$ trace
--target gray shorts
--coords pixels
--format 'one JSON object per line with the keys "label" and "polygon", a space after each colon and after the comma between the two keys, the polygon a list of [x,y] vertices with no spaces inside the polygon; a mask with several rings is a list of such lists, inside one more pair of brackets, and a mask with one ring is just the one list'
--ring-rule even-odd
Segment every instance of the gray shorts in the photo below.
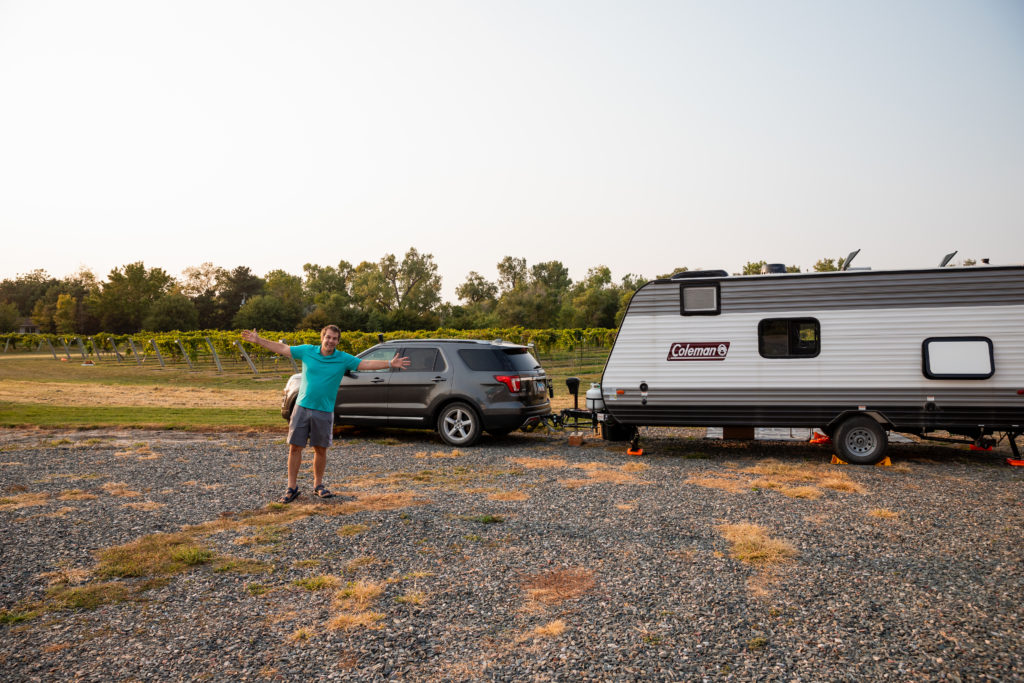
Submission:
{"label": "gray shorts", "polygon": [[295,404],[289,424],[288,444],[304,447],[308,444],[315,447],[328,447],[332,444],[333,428],[333,413],[309,409]]}

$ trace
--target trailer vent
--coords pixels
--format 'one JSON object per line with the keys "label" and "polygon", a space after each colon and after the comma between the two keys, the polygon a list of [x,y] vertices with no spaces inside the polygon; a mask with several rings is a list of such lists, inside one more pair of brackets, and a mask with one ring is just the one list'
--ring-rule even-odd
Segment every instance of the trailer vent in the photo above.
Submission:
{"label": "trailer vent", "polygon": [[681,315],[715,315],[720,314],[719,283],[694,285],[680,285],[680,309]]}

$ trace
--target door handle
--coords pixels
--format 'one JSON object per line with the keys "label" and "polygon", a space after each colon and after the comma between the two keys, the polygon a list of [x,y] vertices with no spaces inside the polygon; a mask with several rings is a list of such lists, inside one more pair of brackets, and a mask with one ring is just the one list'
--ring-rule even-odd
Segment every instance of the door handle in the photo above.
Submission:
{"label": "door handle", "polygon": [[446,381],[446,378],[441,376],[436,376],[431,380],[434,382],[442,382]]}
{"label": "door handle", "polygon": [[370,381],[375,384],[382,383],[386,381],[384,378],[377,377]]}

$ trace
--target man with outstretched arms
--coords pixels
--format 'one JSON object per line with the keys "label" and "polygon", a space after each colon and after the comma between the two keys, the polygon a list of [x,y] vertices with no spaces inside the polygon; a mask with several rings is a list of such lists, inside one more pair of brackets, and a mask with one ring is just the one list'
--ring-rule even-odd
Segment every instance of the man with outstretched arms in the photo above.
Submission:
{"label": "man with outstretched arms", "polygon": [[347,370],[378,370],[388,368],[404,369],[410,366],[409,358],[396,356],[389,360],[361,360],[347,353],[335,350],[340,338],[340,329],[334,325],[327,325],[321,332],[320,346],[308,344],[293,346],[261,338],[255,330],[242,332],[243,340],[255,344],[280,355],[302,361],[301,386],[289,423],[288,486],[286,492],[279,502],[290,503],[299,496],[297,478],[301,463],[302,453],[307,443],[314,448],[313,472],[314,476],[314,496],[328,498],[334,495],[324,486],[323,477],[326,466],[326,452],[332,440],[335,402],[341,380]]}

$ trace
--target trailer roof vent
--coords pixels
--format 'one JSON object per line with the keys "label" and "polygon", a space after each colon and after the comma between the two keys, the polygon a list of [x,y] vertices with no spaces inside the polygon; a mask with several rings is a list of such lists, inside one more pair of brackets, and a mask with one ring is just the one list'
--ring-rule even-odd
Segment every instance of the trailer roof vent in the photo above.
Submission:
{"label": "trailer roof vent", "polygon": [[782,274],[786,272],[786,268],[785,264],[777,263],[767,263],[762,265],[761,272],[762,275],[767,274]]}
{"label": "trailer roof vent", "polygon": [[706,271],[682,271],[672,275],[671,280],[681,279],[699,278],[710,277],[728,277],[728,273],[723,270],[708,270]]}

